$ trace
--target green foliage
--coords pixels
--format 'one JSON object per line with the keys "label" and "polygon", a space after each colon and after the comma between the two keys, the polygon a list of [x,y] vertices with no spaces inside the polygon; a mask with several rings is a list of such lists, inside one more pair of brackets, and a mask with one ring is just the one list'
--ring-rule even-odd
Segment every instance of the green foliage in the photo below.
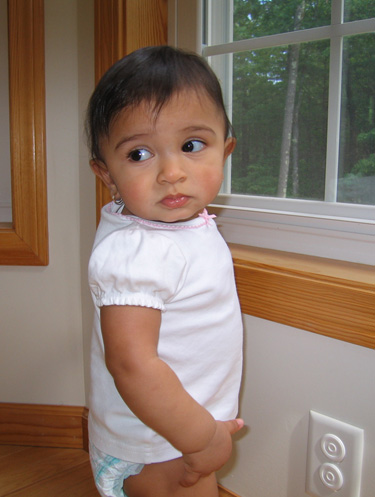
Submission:
{"label": "green foliage", "polygon": [[372,154],[368,157],[360,160],[355,164],[352,170],[352,175],[357,175],[361,177],[368,176],[375,176],[375,153],[373,154]]}
{"label": "green foliage", "polygon": [[339,180],[338,191],[338,201],[340,202],[370,205],[375,205],[375,176],[362,177],[354,174],[349,174]]}
{"label": "green foliage", "polygon": [[358,142],[362,144],[367,144],[369,143],[372,148],[374,148],[375,142],[375,128],[368,132],[362,133],[359,134],[357,138]]}
{"label": "green foliage", "polygon": [[275,196],[277,191],[277,178],[270,176],[265,176],[264,174],[262,165],[255,165],[249,166],[249,171],[246,177],[236,178],[232,179],[232,192],[238,194],[246,194],[266,196]]}

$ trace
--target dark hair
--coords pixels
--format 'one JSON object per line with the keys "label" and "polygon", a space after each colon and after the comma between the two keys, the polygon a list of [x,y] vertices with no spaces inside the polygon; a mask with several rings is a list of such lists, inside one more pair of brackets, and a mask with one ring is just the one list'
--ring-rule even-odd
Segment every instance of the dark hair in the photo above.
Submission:
{"label": "dark hair", "polygon": [[143,102],[153,103],[156,114],[168,100],[175,94],[186,89],[193,89],[198,92],[204,90],[223,114],[226,138],[230,133],[232,128],[226,113],[219,81],[214,73],[205,60],[197,55],[167,46],[156,46],[138,49],[115,63],[102,77],[92,95],[88,107],[86,121],[86,129],[92,158],[101,159],[99,141],[102,136],[108,136],[110,126],[113,120],[123,109],[136,106]]}

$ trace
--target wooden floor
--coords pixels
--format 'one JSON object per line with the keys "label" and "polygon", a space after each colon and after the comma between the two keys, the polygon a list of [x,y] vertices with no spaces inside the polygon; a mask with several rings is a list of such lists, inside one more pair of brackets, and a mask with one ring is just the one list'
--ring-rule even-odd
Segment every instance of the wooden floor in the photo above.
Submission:
{"label": "wooden floor", "polygon": [[15,497],[100,497],[95,487],[92,477],[88,454],[84,450],[72,449],[46,448],[0,445],[0,497],[10,496]]}
{"label": "wooden floor", "polygon": [[[0,445],[0,497],[10,496],[15,497],[101,497],[95,487],[90,466],[88,453],[79,449],[69,449],[34,447],[6,445]],[[219,485],[219,497],[239,497],[228,491]]]}

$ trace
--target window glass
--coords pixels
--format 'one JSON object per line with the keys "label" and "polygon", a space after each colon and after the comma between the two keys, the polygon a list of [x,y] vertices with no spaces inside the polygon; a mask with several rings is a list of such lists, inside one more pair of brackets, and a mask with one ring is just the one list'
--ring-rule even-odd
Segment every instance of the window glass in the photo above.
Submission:
{"label": "window glass", "polygon": [[344,42],[342,99],[341,120],[340,159],[339,167],[338,201],[343,202],[375,205],[375,34],[370,34],[345,37]]}
{"label": "window glass", "polygon": [[234,0],[233,30],[234,30],[233,36],[234,40],[241,40],[249,38],[288,32],[296,30],[329,25],[330,21],[331,0],[287,0]]}
{"label": "window glass", "polygon": [[319,42],[296,44],[290,47],[281,47],[234,54],[233,61],[233,126],[239,142],[232,158],[232,193],[323,200],[324,196],[327,131],[328,82],[329,68],[329,43],[325,40]]}
{"label": "window glass", "polygon": [[375,16],[375,6],[373,0],[345,0],[344,5],[344,21],[347,22],[351,21],[367,19]]}

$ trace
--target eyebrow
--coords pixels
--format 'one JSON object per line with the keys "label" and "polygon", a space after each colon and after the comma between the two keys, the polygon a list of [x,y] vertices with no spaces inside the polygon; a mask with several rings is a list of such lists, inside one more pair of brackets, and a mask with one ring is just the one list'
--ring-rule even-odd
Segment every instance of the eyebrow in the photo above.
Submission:
{"label": "eyebrow", "polygon": [[138,133],[140,134],[129,135],[131,136],[126,136],[122,138],[118,141],[115,146],[115,150],[116,150],[122,146],[123,144],[128,142],[133,141],[139,138],[144,137],[148,134],[146,133]]}
{"label": "eyebrow", "polygon": [[216,135],[215,131],[210,127],[209,126],[201,125],[193,125],[187,127],[182,130],[184,132],[203,131],[207,131],[214,135]]}

